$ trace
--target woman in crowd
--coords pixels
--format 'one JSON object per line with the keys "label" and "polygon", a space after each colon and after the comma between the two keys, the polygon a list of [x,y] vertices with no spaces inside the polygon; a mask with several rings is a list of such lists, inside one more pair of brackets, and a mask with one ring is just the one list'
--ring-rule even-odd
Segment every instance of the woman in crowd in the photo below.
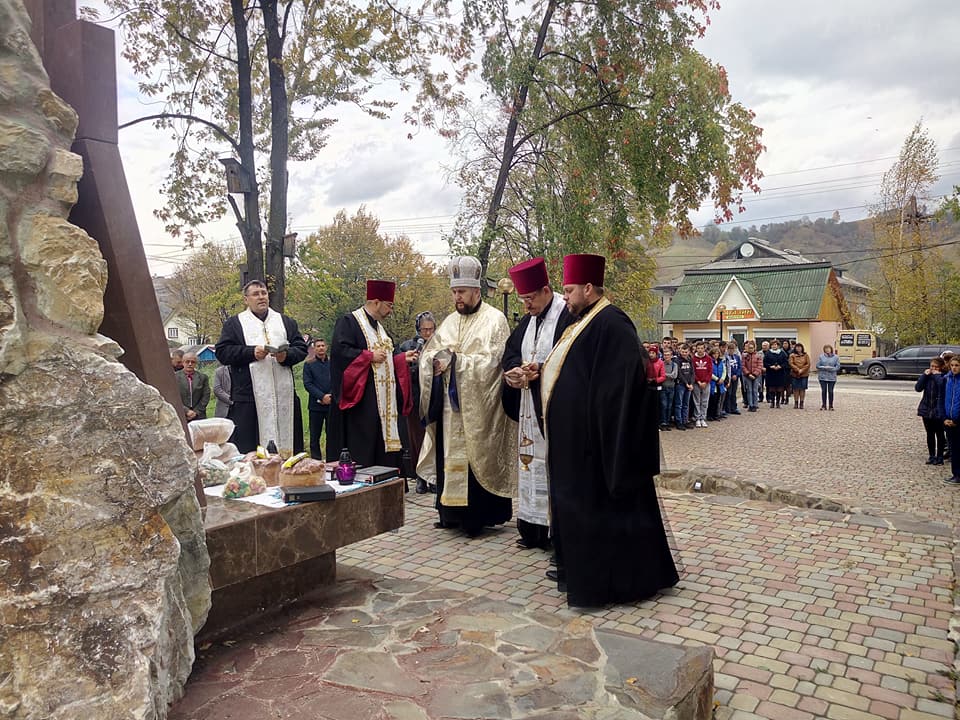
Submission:
{"label": "woman in crowd", "polygon": [[810,372],[811,364],[810,356],[806,352],[802,343],[796,343],[793,351],[789,356],[789,363],[794,402],[794,409],[803,409],[805,394],[808,387],[808,377]]}
{"label": "woman in crowd", "polygon": [[765,382],[767,389],[767,398],[771,408],[780,407],[787,378],[788,362],[786,354],[782,351],[778,340],[773,340],[770,345],[770,350],[765,353],[764,358]]}
{"label": "woman in crowd", "polygon": [[929,366],[918,379],[915,386],[915,391],[923,393],[916,413],[921,417],[926,434],[926,439],[929,457],[925,464],[934,465],[942,465],[944,460],[945,431],[944,424],[944,394],[946,378],[943,374],[945,363],[940,357],[931,359]]}
{"label": "woman in crowd", "polygon": [[829,402],[829,410],[834,410],[834,389],[840,367],[839,357],[834,352],[834,347],[828,344],[823,346],[823,352],[819,357],[816,365],[821,391],[821,410],[826,410]]}

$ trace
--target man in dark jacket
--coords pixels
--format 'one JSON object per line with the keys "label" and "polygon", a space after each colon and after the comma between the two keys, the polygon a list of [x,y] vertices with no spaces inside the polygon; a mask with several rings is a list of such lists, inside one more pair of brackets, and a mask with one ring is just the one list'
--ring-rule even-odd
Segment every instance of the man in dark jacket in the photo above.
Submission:
{"label": "man in dark jacket", "polygon": [[324,459],[327,454],[320,449],[320,439],[324,424],[328,417],[332,397],[331,392],[330,365],[327,356],[327,345],[325,340],[321,338],[313,341],[315,356],[314,360],[305,362],[303,373],[303,384],[309,396],[308,408],[310,427],[310,449],[311,457],[315,459]]}
{"label": "man in dark jacket", "polygon": [[189,352],[182,355],[183,368],[175,373],[187,420],[205,419],[206,415],[206,410],[210,397],[211,390],[208,378],[203,373],[198,371],[198,358],[195,353]]}
{"label": "man in dark jacket", "polygon": [[231,440],[242,454],[256,449],[257,445],[267,446],[272,440],[281,451],[300,452],[303,448],[303,434],[300,404],[295,395],[292,367],[305,359],[307,352],[306,344],[299,331],[296,321],[271,309],[266,284],[259,280],[252,280],[243,289],[247,309],[225,321],[216,349],[217,360],[230,367],[233,404],[227,416],[236,424]]}

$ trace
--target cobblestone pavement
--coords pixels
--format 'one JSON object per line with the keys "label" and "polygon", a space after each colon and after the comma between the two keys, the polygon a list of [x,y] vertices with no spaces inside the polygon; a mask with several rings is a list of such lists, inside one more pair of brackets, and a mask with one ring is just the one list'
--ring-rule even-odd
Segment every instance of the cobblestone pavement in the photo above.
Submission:
{"label": "cobblestone pavement", "polygon": [[[408,495],[406,526],[397,531],[339,550],[337,562],[400,579],[416,579],[490,598],[522,600],[529,609],[546,609],[564,616],[581,613],[601,628],[629,632],[671,643],[712,645],[714,649],[719,720],[891,719],[924,720],[954,717],[954,684],[947,675],[955,653],[948,631],[953,612],[953,539],[925,531],[921,522],[910,532],[855,522],[842,514],[786,508],[743,499],[666,493],[662,502],[682,555],[684,571],[680,586],[650,601],[584,613],[567,609],[563,599],[542,575],[548,566],[545,552],[517,549],[512,523],[472,540],[455,531],[434,530],[433,496]],[[944,468],[923,465],[927,455],[914,393],[862,390],[855,379],[840,380],[835,412],[821,411],[812,391],[807,410],[765,408],[699,429],[661,433],[667,468],[708,467],[764,478],[956,525],[960,490],[943,485]]]}

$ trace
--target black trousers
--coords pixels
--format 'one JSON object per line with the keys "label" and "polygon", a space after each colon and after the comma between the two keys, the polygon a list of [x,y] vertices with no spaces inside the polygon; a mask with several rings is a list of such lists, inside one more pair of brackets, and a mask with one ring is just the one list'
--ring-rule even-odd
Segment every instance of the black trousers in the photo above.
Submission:
{"label": "black trousers", "polygon": [[945,427],[942,419],[930,418],[921,418],[926,432],[926,439],[930,458],[931,457],[943,458],[945,443]]}
{"label": "black trousers", "polygon": [[320,447],[320,439],[324,424],[328,417],[328,411],[319,411],[309,410],[310,436],[310,440],[309,444],[311,456],[314,459],[324,460],[327,455]]}

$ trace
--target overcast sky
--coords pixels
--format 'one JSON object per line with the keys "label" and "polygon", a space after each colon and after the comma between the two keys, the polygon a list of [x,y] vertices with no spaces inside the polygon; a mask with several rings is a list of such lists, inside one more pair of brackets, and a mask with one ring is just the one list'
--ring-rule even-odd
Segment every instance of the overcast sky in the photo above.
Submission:
{"label": "overcast sky", "polygon": [[[755,111],[767,150],[761,158],[763,194],[747,199],[747,211],[733,221],[745,226],[839,213],[845,221],[866,216],[866,205],[875,200],[881,174],[892,164],[912,126],[921,118],[939,147],[942,180],[936,192],[943,194],[960,181],[960,53],[960,8],[955,0],[830,0],[724,0],[699,48],[707,57],[727,67],[733,97]],[[400,117],[384,123],[344,108],[317,161],[290,164],[290,212],[292,229],[305,233],[330,222],[339,208],[353,214],[361,204],[380,218],[384,232],[407,234],[424,253],[438,260],[447,250],[439,235],[452,226],[459,202],[459,189],[447,180],[451,154],[445,142],[429,131],[421,131],[409,141]],[[167,274],[187,254],[178,243],[168,239],[153,216],[172,143],[145,123],[120,132],[121,151],[150,266],[155,274]],[[120,123],[157,110],[136,99],[136,81],[121,60]],[[222,241],[238,236],[231,216],[202,230],[210,240]],[[710,221],[713,214],[708,207],[695,215],[698,226]]]}

